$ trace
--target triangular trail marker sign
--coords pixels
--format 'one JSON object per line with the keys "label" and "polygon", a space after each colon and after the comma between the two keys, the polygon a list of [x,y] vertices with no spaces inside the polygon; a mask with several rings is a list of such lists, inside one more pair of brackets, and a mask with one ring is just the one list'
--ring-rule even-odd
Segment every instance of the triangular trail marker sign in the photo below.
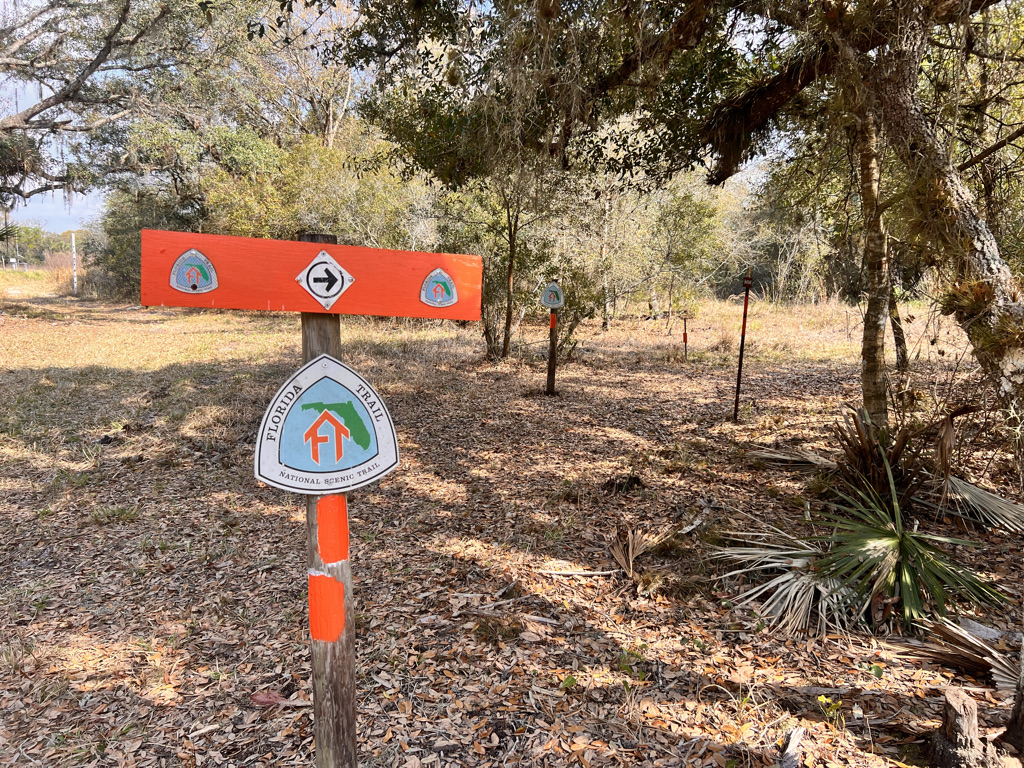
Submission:
{"label": "triangular trail marker sign", "polygon": [[394,424],[381,398],[369,383],[354,371],[328,355],[320,355],[293,374],[278,391],[266,411],[260,427],[254,462],[254,472],[257,479],[278,488],[303,494],[320,495],[348,491],[376,481],[399,465],[399,454]]}

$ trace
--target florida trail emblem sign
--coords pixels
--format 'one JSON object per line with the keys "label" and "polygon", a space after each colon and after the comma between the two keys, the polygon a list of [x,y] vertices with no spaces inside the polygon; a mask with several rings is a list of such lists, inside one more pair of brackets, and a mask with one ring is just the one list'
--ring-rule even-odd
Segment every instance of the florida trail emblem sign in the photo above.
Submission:
{"label": "florida trail emblem sign", "polygon": [[171,287],[180,292],[200,294],[215,290],[218,286],[216,270],[210,260],[198,250],[192,248],[183,253],[174,263],[171,268],[170,281]]}
{"label": "florida trail emblem sign", "polygon": [[260,429],[255,456],[255,476],[265,483],[289,491],[315,495],[339,493],[357,488],[375,481],[396,467],[399,459],[394,425],[384,403],[370,384],[348,367],[327,355],[322,355],[301,368],[279,390],[265,413]]}
{"label": "florida trail emblem sign", "polygon": [[541,305],[550,309],[556,309],[561,308],[564,304],[564,295],[561,286],[556,282],[552,282],[543,288],[541,295]]}
{"label": "florida trail emblem sign", "polygon": [[420,301],[429,306],[441,308],[453,305],[459,300],[455,280],[442,269],[438,268],[432,271],[424,281],[420,293]]}

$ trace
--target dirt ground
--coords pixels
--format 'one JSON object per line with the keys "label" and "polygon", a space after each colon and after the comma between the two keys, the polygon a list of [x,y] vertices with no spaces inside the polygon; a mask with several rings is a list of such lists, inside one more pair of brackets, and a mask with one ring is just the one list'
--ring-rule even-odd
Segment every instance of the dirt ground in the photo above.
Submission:
{"label": "dirt ground", "polygon": [[[357,616],[359,749],[363,766],[771,766],[787,733],[802,724],[804,764],[827,766],[919,762],[924,738],[939,723],[943,687],[963,684],[978,701],[986,730],[1001,724],[1009,705],[986,681],[896,660],[878,636],[808,637],[773,634],[750,606],[736,608],[745,584],[719,581],[708,553],[732,530],[763,530],[766,522],[800,534],[813,532],[814,478],[750,461],[744,454],[754,446],[807,447],[834,455],[830,428],[859,393],[859,315],[855,307],[753,305],[739,425],[731,423],[740,305],[707,302],[689,324],[688,359],[684,359],[680,324],[623,319],[609,333],[587,324],[574,360],[558,371],[558,397],[543,397],[545,326],[525,326],[515,360],[487,362],[476,326],[352,318],[342,320],[345,360],[380,390],[397,426],[403,465],[381,482],[350,495]],[[265,405],[301,359],[296,315],[152,309],[55,297],[44,279],[0,276],[0,766],[311,766],[313,744],[306,620],[303,499],[257,483],[251,471],[254,439]],[[979,397],[975,370],[952,323],[919,308],[910,329],[914,370],[905,396],[923,419],[936,403]],[[963,554],[1012,598],[1009,606],[980,619],[1001,627],[1021,627],[1022,554],[1018,537],[973,531],[984,547]],[[959,459],[971,476],[1016,499],[1017,476],[986,422],[974,421]],[[636,585],[621,572],[573,577],[552,571],[615,571],[608,545],[618,530],[675,531],[699,526],[636,561],[645,576]],[[632,474],[643,486],[615,493],[608,484]]]}

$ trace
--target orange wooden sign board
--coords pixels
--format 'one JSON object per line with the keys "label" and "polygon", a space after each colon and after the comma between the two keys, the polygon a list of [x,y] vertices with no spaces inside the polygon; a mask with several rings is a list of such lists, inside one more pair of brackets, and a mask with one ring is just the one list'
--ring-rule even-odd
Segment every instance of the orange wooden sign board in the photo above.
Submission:
{"label": "orange wooden sign board", "polygon": [[482,261],[479,256],[390,250],[361,247],[142,229],[142,304],[146,306],[170,306],[431,318],[479,321],[481,314]]}

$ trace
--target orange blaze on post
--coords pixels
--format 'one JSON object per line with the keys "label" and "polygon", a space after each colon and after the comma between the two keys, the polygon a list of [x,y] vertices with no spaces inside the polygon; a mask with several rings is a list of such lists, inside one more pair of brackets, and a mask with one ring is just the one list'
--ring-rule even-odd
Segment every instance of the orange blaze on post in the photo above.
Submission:
{"label": "orange blaze on post", "polygon": [[318,498],[316,509],[317,521],[317,543],[322,562],[326,565],[349,560],[349,534],[347,514],[347,499],[342,493]]}
{"label": "orange blaze on post", "polygon": [[310,632],[313,639],[331,643],[336,642],[344,631],[345,621],[344,588],[343,584],[327,574],[311,574],[308,579]]}

